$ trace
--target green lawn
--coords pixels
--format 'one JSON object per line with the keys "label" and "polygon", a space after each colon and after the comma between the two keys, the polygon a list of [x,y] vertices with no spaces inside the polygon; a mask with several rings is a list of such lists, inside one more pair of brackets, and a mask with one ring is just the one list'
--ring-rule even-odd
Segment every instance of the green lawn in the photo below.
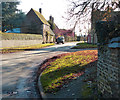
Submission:
{"label": "green lawn", "polygon": [[76,46],[75,46],[71,49],[79,49],[92,48],[97,48],[97,45],[93,44],[83,43],[77,43]]}
{"label": "green lawn", "polygon": [[80,75],[84,74],[84,70],[87,65],[92,62],[96,61],[98,57],[97,54],[98,53],[97,50],[83,50],[85,51],[81,51],[65,54],[63,54],[57,57],[58,58],[54,61],[49,63],[49,64],[46,68],[42,73],[41,76],[41,81],[44,91],[44,92],[49,93],[55,92],[59,90],[62,86],[70,81],[70,80],[75,79],[77,78],[75,77],[82,76]]}
{"label": "green lawn", "polygon": [[15,52],[28,50],[39,49],[45,47],[54,45],[54,43],[49,43],[45,44],[40,44],[32,45],[24,46],[14,47],[4,48],[0,48],[0,53],[4,53],[2,54],[7,53],[11,53]]}

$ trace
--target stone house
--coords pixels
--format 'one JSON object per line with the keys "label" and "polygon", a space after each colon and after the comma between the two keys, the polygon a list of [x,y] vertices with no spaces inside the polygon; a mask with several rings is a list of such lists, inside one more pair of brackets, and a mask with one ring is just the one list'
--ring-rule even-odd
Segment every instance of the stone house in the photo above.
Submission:
{"label": "stone house", "polygon": [[96,44],[97,42],[97,36],[95,30],[95,24],[96,22],[101,20],[102,21],[109,21],[113,20],[113,17],[114,19],[116,15],[117,19],[120,14],[120,11],[114,11],[111,9],[109,7],[107,11],[93,10],[91,13],[91,32],[89,34],[88,40],[91,40],[87,42],[90,43]]}
{"label": "stone house", "polygon": [[53,42],[54,40],[54,36],[55,36],[53,32],[50,28],[50,25],[47,21],[42,14],[41,8],[40,7],[39,12],[31,8],[31,9],[27,14],[25,18],[22,23],[21,28],[21,33],[25,33],[34,34],[42,35],[43,37],[43,43]]}

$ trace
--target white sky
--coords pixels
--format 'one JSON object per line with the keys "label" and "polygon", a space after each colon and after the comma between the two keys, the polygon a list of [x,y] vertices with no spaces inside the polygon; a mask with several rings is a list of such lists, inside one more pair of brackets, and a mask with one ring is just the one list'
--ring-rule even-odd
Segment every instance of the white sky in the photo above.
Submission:
{"label": "white sky", "polygon": [[[66,17],[68,16],[64,13],[67,12],[69,2],[67,1],[69,0],[18,0],[21,1],[20,6],[19,4],[18,9],[21,9],[23,12],[28,13],[30,10],[32,8],[38,11],[39,11],[39,8],[42,8],[42,15],[46,18],[44,19],[48,20],[50,15],[52,15],[54,17],[54,21],[57,26],[61,29],[69,29],[73,27],[70,27],[69,22],[68,24],[64,18],[62,18],[62,16]],[[79,24],[75,31],[76,31],[76,32],[79,36],[81,33],[84,34],[88,32],[86,32],[88,28],[88,23],[82,23],[84,24]],[[79,32],[80,29],[82,32]],[[86,29],[84,28],[85,26],[86,28]],[[74,22],[73,23],[74,25]]]}
{"label": "white sky", "polygon": [[[66,13],[68,8],[69,3],[68,0],[19,0],[20,2],[20,6],[19,4],[18,9],[21,9],[23,12],[28,13],[30,10],[32,8],[38,11],[39,11],[39,8],[42,8],[42,15],[46,18],[44,19],[49,20],[49,16],[52,15],[54,17],[54,21],[57,26],[61,29],[71,29],[73,26],[70,27],[69,23],[67,23],[67,21],[63,18],[62,17],[63,15],[66,19],[67,15]],[[79,27],[76,28],[75,31],[77,35],[80,35],[82,33],[84,35],[86,32],[86,30],[84,30],[84,25],[81,25],[82,32],[80,32],[79,31]],[[74,22],[73,23],[74,25]]]}
{"label": "white sky", "polygon": [[39,11],[39,8],[42,8],[42,15],[46,18],[44,19],[48,20],[50,15],[52,15],[54,17],[54,21],[59,28],[67,28],[67,29],[69,28],[67,24],[66,26],[66,22],[65,19],[62,18],[62,16],[66,16],[65,13],[67,10],[67,4],[68,4],[66,0],[20,0],[21,2],[19,6],[18,5],[18,9],[20,9],[24,12],[26,13],[29,12],[30,9],[32,8],[38,11]]}

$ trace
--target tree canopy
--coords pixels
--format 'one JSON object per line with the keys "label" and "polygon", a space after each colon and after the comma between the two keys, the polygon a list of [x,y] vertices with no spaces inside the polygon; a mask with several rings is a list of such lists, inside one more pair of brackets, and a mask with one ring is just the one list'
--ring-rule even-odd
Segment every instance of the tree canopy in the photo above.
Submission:
{"label": "tree canopy", "polygon": [[86,15],[88,15],[94,10],[99,10],[104,11],[108,8],[112,8],[114,11],[116,8],[120,8],[120,1],[118,0],[69,0],[70,4],[70,6],[68,12],[68,16],[69,14],[68,20],[74,20],[76,22],[81,22],[81,19],[85,19],[83,18],[87,19],[83,21],[89,20],[88,19],[88,16]]}
{"label": "tree canopy", "polygon": [[2,2],[2,31],[8,30],[11,29],[20,27],[22,21],[25,16],[25,15],[22,11],[17,9],[17,5],[19,5],[19,2]]}

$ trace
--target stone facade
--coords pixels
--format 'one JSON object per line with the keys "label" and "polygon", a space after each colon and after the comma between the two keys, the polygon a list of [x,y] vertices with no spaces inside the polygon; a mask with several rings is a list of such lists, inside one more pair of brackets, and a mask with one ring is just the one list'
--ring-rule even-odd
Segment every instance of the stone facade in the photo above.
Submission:
{"label": "stone facade", "polygon": [[[111,30],[114,30],[115,28],[113,24],[113,22],[107,22],[99,21],[101,22],[97,22],[96,26],[96,30],[98,39],[98,56],[97,73],[98,88],[98,92],[99,90],[102,94],[102,97],[105,98],[120,98],[119,96],[120,92],[120,86],[119,88],[120,82],[119,84],[120,80],[120,75],[119,77],[120,71],[120,36],[119,38],[120,34],[120,31],[117,32],[116,30],[112,33],[113,35],[112,34],[111,36]],[[117,34],[118,35],[115,35],[113,34]]]}
{"label": "stone facade", "polygon": [[[23,21],[21,27],[21,32],[24,33],[35,34],[39,34],[43,36],[43,43],[54,42],[54,38],[55,34],[53,32],[50,28],[50,25],[44,17],[41,12],[41,8],[39,12],[31,8],[31,10],[27,13],[26,17]],[[51,37],[53,38],[50,38]]]}
{"label": "stone facade", "polygon": [[41,34],[42,36],[43,30],[43,25],[42,21],[39,20],[39,19],[35,14],[34,10],[32,8],[27,14],[25,18],[22,23],[21,28],[21,32],[24,33],[28,33],[32,34],[30,33],[37,34]]}

